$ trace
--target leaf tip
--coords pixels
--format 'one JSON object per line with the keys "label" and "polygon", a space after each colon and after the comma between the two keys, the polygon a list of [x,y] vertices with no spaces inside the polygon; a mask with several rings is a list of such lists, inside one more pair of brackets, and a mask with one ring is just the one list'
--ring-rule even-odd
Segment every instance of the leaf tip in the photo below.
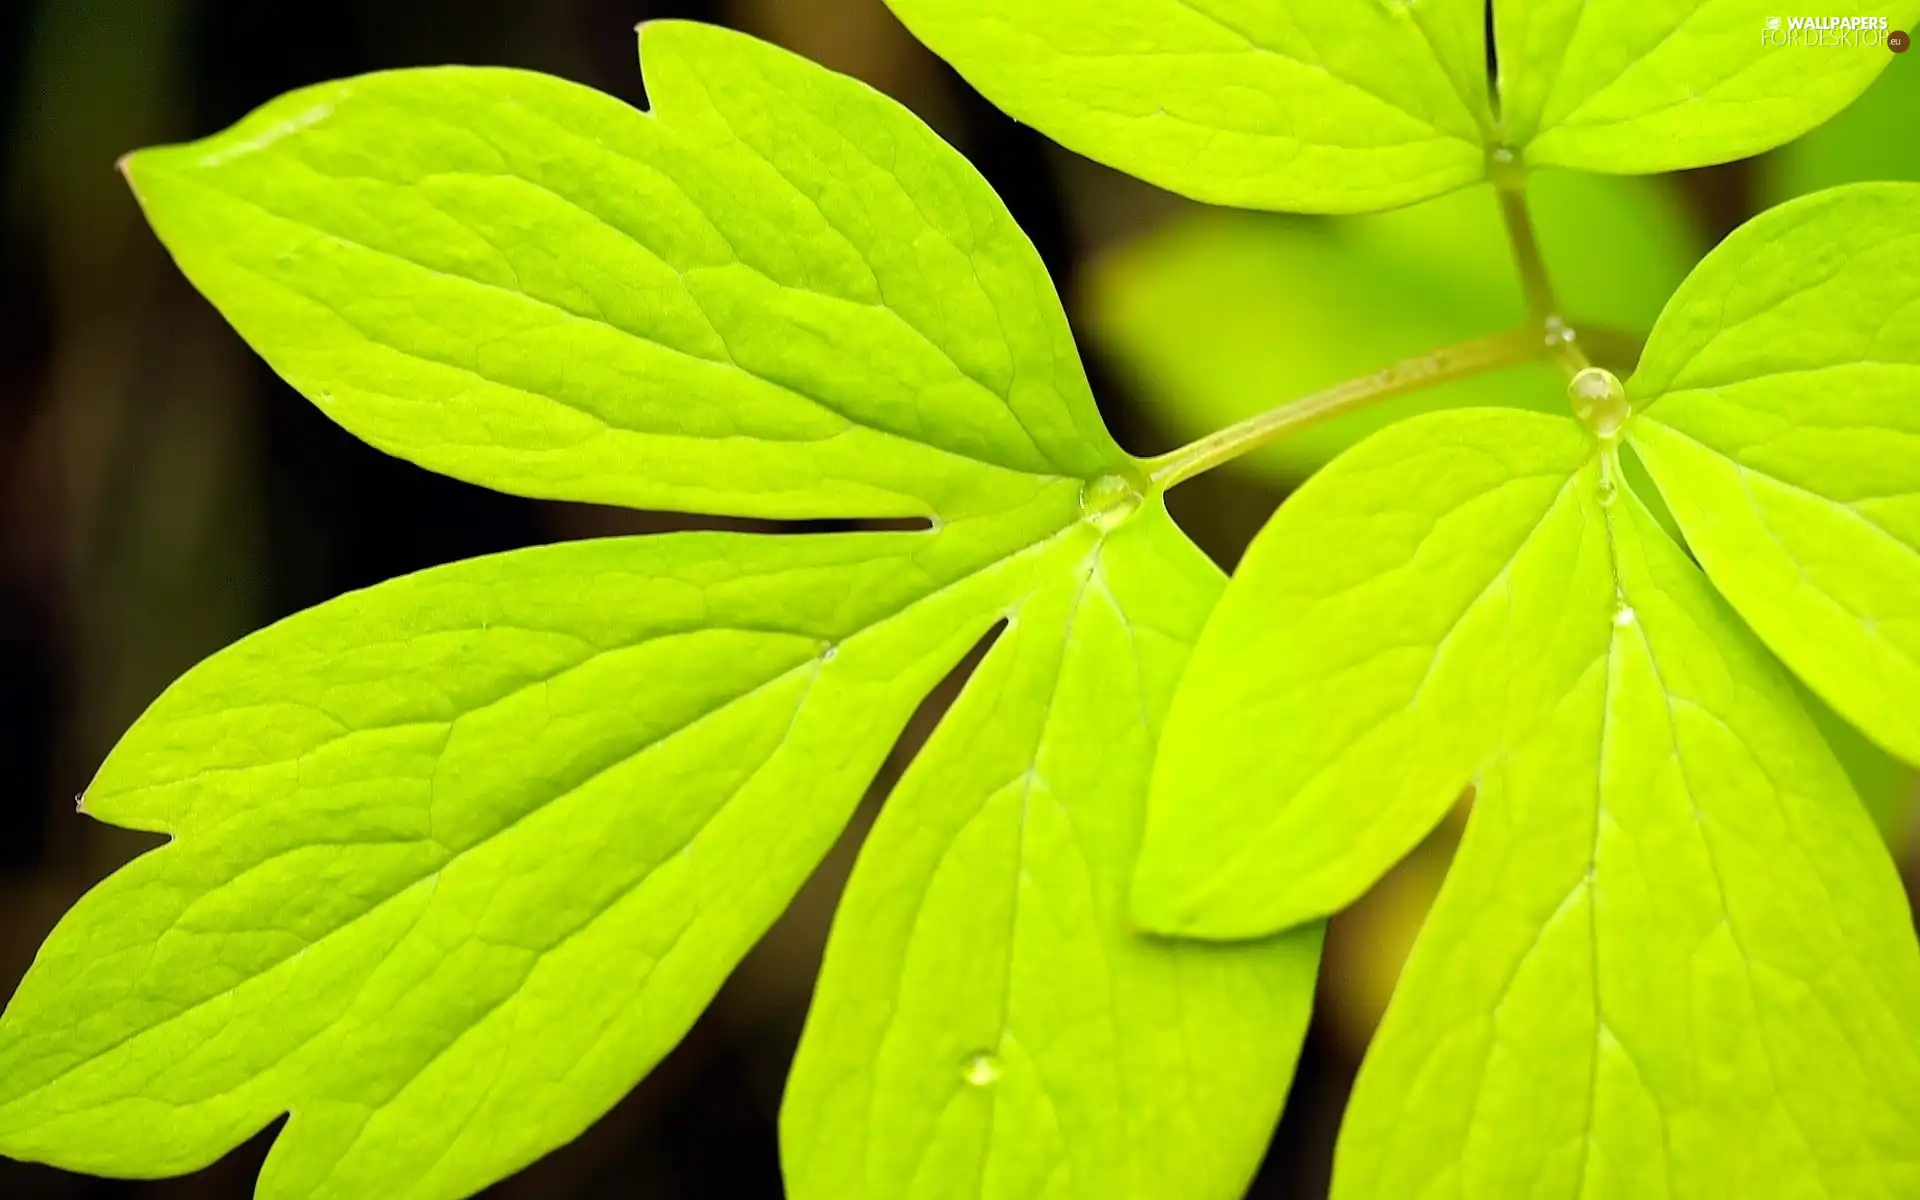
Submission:
{"label": "leaf tip", "polygon": [[151,179],[151,159],[158,147],[146,147],[124,153],[115,160],[114,169],[126,184],[144,204],[143,183]]}
{"label": "leaf tip", "polygon": [[140,189],[140,175],[146,150],[142,149],[127,152],[119,156],[114,162],[114,170],[129,188],[138,196]]}
{"label": "leaf tip", "polygon": [[650,17],[637,22],[633,28],[636,38],[642,45],[643,71],[647,44],[650,39],[655,39],[670,26],[689,23],[671,18]]}

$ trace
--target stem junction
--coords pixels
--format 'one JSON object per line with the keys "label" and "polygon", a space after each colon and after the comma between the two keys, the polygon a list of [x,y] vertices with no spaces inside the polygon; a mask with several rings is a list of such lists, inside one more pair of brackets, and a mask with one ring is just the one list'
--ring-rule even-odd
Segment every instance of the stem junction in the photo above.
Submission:
{"label": "stem junction", "polygon": [[1551,360],[1574,386],[1570,394],[1578,401],[1591,389],[1595,412],[1580,414],[1593,425],[1611,425],[1611,396],[1601,377],[1620,388],[1613,373],[1596,368],[1586,348],[1623,373],[1638,359],[1643,339],[1625,332],[1595,327],[1582,336],[1563,318],[1525,201],[1524,175],[1511,151],[1500,147],[1489,155],[1489,175],[1495,189],[1532,319],[1524,326],[1429,352],[1295,400],[1249,418],[1145,463],[1152,486],[1164,490],[1309,425],[1434,385],[1528,362]]}

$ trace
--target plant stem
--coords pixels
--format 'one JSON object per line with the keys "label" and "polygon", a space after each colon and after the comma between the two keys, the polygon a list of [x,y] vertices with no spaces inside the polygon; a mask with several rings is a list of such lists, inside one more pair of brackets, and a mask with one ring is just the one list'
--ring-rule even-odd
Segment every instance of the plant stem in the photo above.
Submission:
{"label": "plant stem", "polygon": [[1495,188],[1529,308],[1536,320],[1541,322],[1555,361],[1569,379],[1593,364],[1580,344],[1576,330],[1565,321],[1546,269],[1532,221],[1526,205],[1523,177],[1516,174],[1495,174]]}
{"label": "plant stem", "polygon": [[1505,225],[1518,267],[1525,296],[1534,318],[1543,322],[1557,317],[1560,309],[1540,251],[1536,234],[1528,212],[1522,187],[1515,185],[1497,185],[1496,191]]}
{"label": "plant stem", "polygon": [[1163,490],[1265,445],[1304,426],[1390,398],[1444,382],[1560,353],[1564,347],[1549,342],[1543,326],[1531,323],[1523,327],[1444,348],[1394,364],[1248,418],[1172,452],[1147,461],[1152,483]]}
{"label": "plant stem", "polygon": [[[1533,320],[1521,328],[1465,342],[1391,365],[1256,415],[1146,463],[1152,484],[1164,490],[1311,424],[1387,399],[1440,383],[1526,362],[1550,358],[1569,380],[1592,364],[1573,327],[1564,320],[1541,254],[1524,195],[1524,176],[1512,168],[1512,155],[1505,156],[1490,171]],[[1596,327],[1588,332],[1595,347],[1609,363],[1628,368],[1640,353],[1642,339],[1617,330]]]}

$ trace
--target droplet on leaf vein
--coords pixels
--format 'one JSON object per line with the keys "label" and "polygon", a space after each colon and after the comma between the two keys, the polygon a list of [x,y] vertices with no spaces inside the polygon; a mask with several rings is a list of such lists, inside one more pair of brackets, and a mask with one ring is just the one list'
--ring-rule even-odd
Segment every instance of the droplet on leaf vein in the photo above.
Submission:
{"label": "droplet on leaf vein", "polygon": [[988,1087],[999,1079],[1001,1071],[999,1062],[995,1056],[985,1051],[977,1051],[964,1058],[961,1067],[961,1078],[969,1085],[975,1087]]}

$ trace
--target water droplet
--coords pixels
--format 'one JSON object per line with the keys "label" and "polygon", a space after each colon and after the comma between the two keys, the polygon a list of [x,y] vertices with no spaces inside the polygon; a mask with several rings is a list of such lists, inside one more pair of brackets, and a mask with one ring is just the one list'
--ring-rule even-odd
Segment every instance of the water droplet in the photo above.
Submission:
{"label": "water droplet", "polygon": [[1615,503],[1618,495],[1618,487],[1612,478],[1602,478],[1598,485],[1597,491],[1599,503],[1604,507],[1609,507]]}
{"label": "water droplet", "polygon": [[1546,346],[1550,348],[1571,344],[1578,338],[1576,332],[1559,317],[1548,317],[1544,324],[1544,341]]}
{"label": "water droplet", "polygon": [[820,655],[821,660],[823,663],[832,661],[838,654],[840,649],[838,644],[830,644],[824,648]]}
{"label": "water droplet", "polygon": [[992,1085],[999,1079],[1001,1071],[1000,1063],[994,1055],[984,1050],[972,1053],[963,1060],[961,1066],[961,1076],[966,1083],[975,1087],[984,1087]]}
{"label": "water droplet", "polygon": [[1113,529],[1128,518],[1141,504],[1140,490],[1131,482],[1118,474],[1109,474],[1086,482],[1081,489],[1080,503],[1083,517],[1104,531]]}
{"label": "water droplet", "polygon": [[1633,607],[1622,598],[1617,600],[1613,616],[1614,624],[1619,627],[1631,626],[1637,620],[1637,615]]}
{"label": "water droplet", "polygon": [[1488,155],[1489,174],[1495,183],[1501,186],[1517,190],[1524,185],[1524,175],[1519,166],[1515,152],[1510,147],[1500,146],[1491,150]]}
{"label": "water droplet", "polygon": [[1600,367],[1588,367],[1577,373],[1568,385],[1568,396],[1575,415],[1581,420],[1603,441],[1612,441],[1618,438],[1632,412],[1623,385],[1612,372]]}

